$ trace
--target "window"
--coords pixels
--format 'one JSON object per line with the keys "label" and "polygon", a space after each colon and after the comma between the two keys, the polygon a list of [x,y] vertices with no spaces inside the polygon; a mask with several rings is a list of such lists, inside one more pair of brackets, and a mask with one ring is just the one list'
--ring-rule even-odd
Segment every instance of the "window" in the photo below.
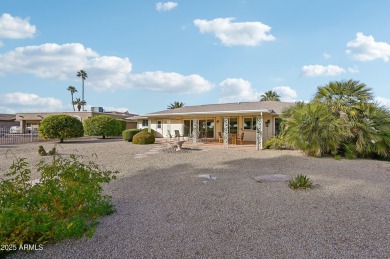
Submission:
{"label": "window", "polygon": [[279,118],[275,118],[275,124],[274,122],[275,130],[275,136],[276,134],[277,136],[280,131],[280,125],[281,119]]}
{"label": "window", "polygon": [[148,120],[142,120],[142,125],[143,127],[147,127],[148,125]]}
{"label": "window", "polygon": [[[238,119],[236,118],[229,118],[229,133],[237,133],[238,131]],[[223,127],[222,131],[224,131],[224,123],[222,125]]]}
{"label": "window", "polygon": [[244,118],[244,130],[256,130],[256,121],[257,117],[248,117]]}
{"label": "window", "polygon": [[157,129],[161,129],[162,127],[162,121],[157,121]]}

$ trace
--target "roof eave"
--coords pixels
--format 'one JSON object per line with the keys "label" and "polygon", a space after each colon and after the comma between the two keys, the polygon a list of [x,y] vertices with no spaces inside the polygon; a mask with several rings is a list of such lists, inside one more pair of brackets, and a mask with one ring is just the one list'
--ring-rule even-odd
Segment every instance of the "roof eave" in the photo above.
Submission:
{"label": "roof eave", "polygon": [[255,113],[259,113],[263,112],[267,113],[271,113],[272,111],[268,109],[262,109],[260,110],[247,110],[227,111],[218,111],[198,112],[189,112],[177,113],[173,113],[147,114],[144,116],[149,117],[156,117],[173,116],[177,116],[196,115],[211,115],[230,114],[236,114]]}

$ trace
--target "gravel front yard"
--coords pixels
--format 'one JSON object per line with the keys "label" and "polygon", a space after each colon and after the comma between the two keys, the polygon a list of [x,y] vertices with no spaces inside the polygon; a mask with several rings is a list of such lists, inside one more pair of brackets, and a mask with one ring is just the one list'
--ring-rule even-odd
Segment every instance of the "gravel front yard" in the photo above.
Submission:
{"label": "gravel front yard", "polygon": [[[65,156],[73,153],[86,155],[85,160],[94,160],[108,169],[121,171],[117,179],[106,186],[106,192],[112,196],[118,212],[101,219],[93,238],[84,238],[76,240],[65,240],[55,244],[45,245],[43,250],[32,253],[16,253],[11,257],[30,258],[387,258],[390,254],[390,162],[363,160],[335,160],[331,158],[317,159],[303,156],[299,151],[258,151],[215,149],[205,147],[180,153],[164,152],[165,144],[137,145],[119,140],[83,140],[64,143],[57,147],[59,153]],[[11,146],[0,146],[0,172],[4,173],[14,159],[9,151],[18,156],[26,157],[32,165],[42,159],[37,152],[39,143]],[[304,174],[310,177],[316,186],[310,191],[292,191],[285,182],[257,183],[253,179],[256,175],[283,174],[292,176]],[[216,179],[200,178],[200,174],[208,174]],[[44,143],[46,150],[54,144]]]}

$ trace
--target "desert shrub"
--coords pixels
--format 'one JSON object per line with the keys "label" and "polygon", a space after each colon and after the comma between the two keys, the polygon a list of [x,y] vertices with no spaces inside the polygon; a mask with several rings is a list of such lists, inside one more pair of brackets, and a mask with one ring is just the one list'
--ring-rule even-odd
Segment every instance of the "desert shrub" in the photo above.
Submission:
{"label": "desert shrub", "polygon": [[47,156],[47,152],[46,151],[42,145],[40,145],[38,149],[38,154],[41,156]]}
{"label": "desert shrub", "polygon": [[91,136],[101,136],[104,138],[107,136],[117,136],[121,134],[122,130],[122,125],[119,121],[119,120],[110,116],[106,115],[99,115],[91,118],[86,119],[84,122],[84,126],[85,134]]}
{"label": "desert shrub", "polygon": [[146,131],[141,131],[133,136],[133,144],[151,144],[155,143],[155,137],[153,133],[145,132]]}
{"label": "desert shrub", "polygon": [[291,149],[292,147],[288,145],[284,139],[280,136],[275,136],[268,139],[264,142],[263,147],[266,149]]}
{"label": "desert shrub", "polygon": [[133,136],[141,131],[142,130],[136,129],[127,129],[122,132],[122,136],[123,140],[131,142],[133,140]]}
{"label": "desert shrub", "polygon": [[16,159],[10,168],[10,172],[4,175],[8,178],[0,182],[0,239],[2,244],[20,244],[28,243],[41,244],[49,241],[67,238],[79,238],[85,235],[91,238],[98,223],[97,217],[113,213],[115,209],[111,201],[111,197],[102,194],[102,183],[108,183],[115,178],[115,172],[100,169],[93,161],[86,164],[80,163],[77,156],[71,155],[69,159],[55,157],[49,165],[42,160],[37,166],[37,170],[41,175],[40,182],[36,184],[31,183],[31,172],[25,158]]}
{"label": "desert shrub", "polygon": [[67,115],[52,115],[43,119],[38,129],[38,133],[39,137],[46,139],[59,139],[61,143],[65,140],[63,139],[82,137],[84,134],[83,126],[81,122],[75,117]]}
{"label": "desert shrub", "polygon": [[297,176],[293,178],[293,179],[289,181],[289,187],[293,189],[304,189],[311,188],[312,186],[312,182],[309,177],[308,177],[304,175],[297,175]]}
{"label": "desert shrub", "polygon": [[[149,128],[145,128],[140,131],[144,132],[149,132],[148,129]],[[155,130],[151,129],[151,133],[155,136]]]}

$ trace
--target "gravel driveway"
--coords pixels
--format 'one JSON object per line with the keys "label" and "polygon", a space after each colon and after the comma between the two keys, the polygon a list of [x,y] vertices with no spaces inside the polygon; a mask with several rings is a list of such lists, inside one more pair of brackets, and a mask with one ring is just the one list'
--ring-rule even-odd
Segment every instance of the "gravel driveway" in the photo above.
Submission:
{"label": "gravel driveway", "polygon": [[[215,149],[204,147],[180,153],[165,152],[165,144],[135,145],[119,140],[81,140],[61,144],[58,148],[59,153],[65,156],[72,153],[87,155],[86,160],[98,157],[95,161],[108,169],[121,171],[119,178],[104,188],[112,196],[118,212],[101,219],[93,238],[84,238],[76,240],[65,240],[55,244],[45,245],[43,250],[28,254],[19,252],[12,258],[387,258],[390,254],[390,162],[363,160],[335,160],[331,158],[307,158],[297,151],[248,151],[228,149]],[[253,179],[256,175],[283,174],[292,176],[304,174],[310,177],[316,186],[310,191],[292,191],[285,182],[257,183]],[[33,165],[41,159],[37,153],[39,143],[0,147],[0,173],[12,163],[12,156],[4,154],[10,149],[16,156],[25,156]],[[217,179],[201,178],[201,174],[207,174]],[[44,143],[46,150],[54,144]]]}

